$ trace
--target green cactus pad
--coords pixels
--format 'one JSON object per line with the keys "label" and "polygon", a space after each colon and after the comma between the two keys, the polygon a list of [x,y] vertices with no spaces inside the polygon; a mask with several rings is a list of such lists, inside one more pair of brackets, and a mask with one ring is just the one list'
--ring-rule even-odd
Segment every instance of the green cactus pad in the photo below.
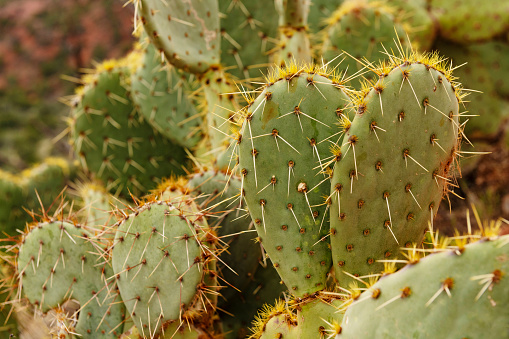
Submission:
{"label": "green cactus pad", "polygon": [[209,151],[206,156],[213,155],[213,167],[222,170],[230,170],[236,165],[236,159],[232,153],[234,149],[230,147],[231,140],[229,137],[238,129],[234,123],[236,113],[240,108],[237,98],[231,93],[238,92],[232,79],[224,70],[218,67],[213,69],[205,74],[200,80],[203,86],[203,90],[205,95],[206,109],[207,134],[209,146]]}
{"label": "green cactus pad", "polygon": [[345,1],[343,0],[312,0],[309,8],[308,21],[310,32],[314,34],[326,26],[326,19],[330,17],[335,10]]}
{"label": "green cactus pad", "polygon": [[118,279],[119,288],[127,308],[140,332],[152,335],[160,332],[161,327],[189,316],[190,313],[197,312],[204,297],[203,289],[210,288],[202,283],[205,274],[204,261],[211,254],[201,243],[204,231],[185,216],[185,212],[169,202],[160,202],[148,203],[120,222],[115,240],[112,264]]}
{"label": "green cactus pad", "polygon": [[429,3],[431,15],[438,21],[440,29],[440,35],[448,40],[462,44],[466,44],[485,40],[489,40],[503,32],[507,31],[509,19],[509,1],[503,0],[496,3],[488,2],[481,0],[467,0],[459,1],[449,0],[445,1],[441,0],[431,0]]}
{"label": "green cactus pad", "polygon": [[349,105],[349,98],[341,86],[322,75],[307,73],[295,67],[295,72],[290,68],[277,73],[254,102],[247,108],[240,146],[240,165],[246,201],[261,242],[289,290],[297,296],[303,296],[324,288],[331,262],[328,240],[322,239],[327,233],[325,197],[329,195],[329,180],[325,174],[320,174],[321,167],[326,167],[329,141],[339,138],[336,124],[339,112]]}
{"label": "green cactus pad", "polygon": [[[133,61],[129,59],[116,62],[106,62],[99,66],[95,73],[89,76],[85,80],[87,84],[82,88],[79,102],[74,109],[71,140],[75,151],[85,169],[91,172],[99,179],[105,182],[108,189],[116,193],[122,193],[127,196],[147,192],[154,184],[153,180],[173,174],[182,174],[186,156],[183,149],[158,135],[151,126],[138,116],[129,97],[128,83],[129,79],[129,69],[123,66]],[[135,54],[131,54],[131,58],[136,58]]]}
{"label": "green cactus pad", "polygon": [[19,251],[17,267],[21,286],[30,303],[35,304],[44,312],[61,305],[70,298],[78,301],[81,307],[77,324],[75,330],[82,338],[114,338],[122,333],[122,326],[125,310],[117,289],[115,279],[108,279],[113,276],[113,271],[108,262],[104,262],[104,253],[100,253],[90,239],[92,235],[82,227],[65,221],[51,221],[38,224],[25,237]]}
{"label": "green cactus pad", "polygon": [[339,311],[343,303],[343,300],[333,299],[313,299],[315,300],[308,301],[297,307],[298,338],[319,338],[332,336],[337,333],[343,318],[343,312]]}
{"label": "green cactus pad", "polygon": [[133,100],[137,104],[138,110],[155,129],[173,142],[189,149],[193,148],[202,137],[202,133],[200,127],[202,119],[193,104],[189,99],[188,94],[190,87],[184,74],[179,72],[172,66],[165,62],[161,62],[161,56],[152,44],[147,41],[142,41],[146,45],[143,49],[143,57],[141,63],[131,77],[131,89]]}
{"label": "green cactus pad", "polygon": [[[213,333],[208,333],[204,330],[188,324],[184,326],[177,323],[172,323],[164,328],[164,332],[157,338],[162,339],[205,339],[212,338]],[[149,334],[139,330],[135,326],[128,331],[124,333],[119,339],[141,339],[146,338],[151,336]]]}
{"label": "green cactus pad", "polygon": [[311,0],[275,0],[276,9],[279,14],[280,43],[279,41],[280,50],[275,55],[275,63],[284,66],[284,63],[296,62],[297,63],[311,63],[312,59],[309,35],[307,31],[307,21]]}
{"label": "green cactus pad", "polygon": [[399,248],[420,242],[431,219],[435,215],[450,180],[450,171],[458,146],[458,130],[459,92],[450,81],[450,73],[435,55],[408,61],[380,70],[380,80],[372,87],[366,89],[357,103],[357,113],[344,137],[341,151],[342,157],[335,167],[331,187],[330,234],[335,273],[340,286],[347,287],[352,278],[342,272],[362,276],[383,271],[383,264],[379,260],[393,259],[399,252]]}
{"label": "green cactus pad", "polygon": [[[394,8],[395,15],[398,19],[398,22],[405,23],[404,27],[407,32],[412,45],[420,51],[428,51],[432,46],[437,33],[437,25],[428,11],[426,1],[418,0],[387,0],[386,4]],[[369,0],[373,2],[381,2],[378,0]]]}
{"label": "green cactus pad", "polygon": [[280,49],[275,54],[274,62],[282,67],[286,64],[294,62],[299,63],[311,63],[312,61],[311,48],[308,34],[305,29],[301,29],[297,30],[293,29],[282,29],[281,34]]}
{"label": "green cactus pad", "polygon": [[217,0],[176,0],[172,1],[156,0],[142,0],[135,3],[146,32],[157,48],[163,52],[170,63],[183,70],[194,73],[205,73],[211,65],[219,63],[220,55],[219,13]]}
{"label": "green cactus pad", "polygon": [[[228,176],[221,172],[209,171],[193,175],[189,181],[189,186],[192,190],[192,194],[197,196],[196,201],[201,209],[208,217],[209,226],[215,229],[217,234],[228,247],[226,251],[221,254],[221,259],[224,264],[218,263],[220,275],[226,281],[223,285],[230,284],[242,291],[250,284],[262,258],[260,247],[254,240],[257,236],[251,224],[251,219],[241,210],[246,206],[240,196],[242,183],[240,179],[234,176]],[[235,289],[226,287],[220,291],[223,298],[219,302],[232,299],[236,293]]]}
{"label": "green cactus pad", "polygon": [[0,227],[8,233],[14,235],[15,230],[24,226],[24,220],[26,220],[25,214],[21,206],[25,203],[23,191],[18,178],[10,173],[0,170],[0,195],[1,199],[0,208]]}
{"label": "green cactus pad", "polygon": [[[465,112],[462,117],[461,122],[470,121],[465,126],[465,133],[467,137],[472,139],[496,136],[505,119],[507,119],[509,112],[504,106],[504,103],[497,94],[497,88],[496,83],[493,77],[494,73],[504,74],[501,70],[494,70],[487,60],[470,48],[441,40],[434,46],[451,59],[455,65],[463,65],[455,70],[455,76],[459,77],[464,87],[475,90],[469,94],[467,101],[461,109]],[[476,46],[483,46],[479,44]]]}
{"label": "green cactus pad", "polygon": [[448,250],[443,253],[434,254],[420,260],[417,264],[409,265],[400,271],[385,277],[375,284],[347,309],[344,317],[342,333],[338,338],[370,338],[375,332],[379,338],[508,338],[509,297],[509,237],[505,236],[495,240],[486,240],[466,246],[461,250]]}
{"label": "green cactus pad", "polygon": [[219,8],[221,12],[221,61],[223,64],[233,68],[229,69],[229,73],[238,78],[248,79],[260,76],[260,71],[265,73],[269,59],[268,52],[274,48],[277,37],[278,18],[277,13],[273,5],[263,1],[219,1]]}
{"label": "green cactus pad", "polygon": [[280,27],[286,26],[295,28],[308,26],[307,25],[309,10],[311,4],[311,0],[275,0],[275,7],[279,14],[279,23]]}
{"label": "green cactus pad", "polygon": [[7,234],[12,235],[17,234],[16,229],[23,230],[27,222],[31,222],[33,219],[23,208],[31,212],[40,213],[41,209],[47,210],[52,204],[56,205],[55,200],[65,187],[68,180],[72,179],[75,173],[75,167],[66,160],[62,158],[47,158],[44,162],[35,165],[23,171],[18,175],[0,171],[0,226]]}
{"label": "green cactus pad", "polygon": [[[365,58],[370,62],[389,59],[385,52],[398,51],[399,47],[396,42],[404,47],[407,45],[405,29],[396,20],[391,7],[383,6],[378,3],[347,1],[338,8],[328,20],[328,26],[322,31],[322,43],[321,52],[325,63],[334,60],[334,64],[338,63],[345,57],[347,58],[341,62],[341,68],[347,71],[347,76],[352,76],[365,66],[352,58],[360,60]],[[345,55],[336,59],[344,50],[349,56]],[[366,78],[371,74],[365,74]]]}
{"label": "green cactus pad", "polygon": [[475,54],[480,56],[492,79],[498,95],[506,99],[509,99],[509,83],[507,76],[509,73],[509,60],[505,56],[509,55],[509,43],[498,41],[493,41],[481,44],[473,44],[469,45],[469,50]]}

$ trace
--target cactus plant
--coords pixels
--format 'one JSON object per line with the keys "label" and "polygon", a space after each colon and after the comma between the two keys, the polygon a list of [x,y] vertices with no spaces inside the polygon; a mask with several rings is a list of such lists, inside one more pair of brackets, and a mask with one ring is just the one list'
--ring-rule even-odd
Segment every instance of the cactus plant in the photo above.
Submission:
{"label": "cactus plant", "polygon": [[347,286],[352,277],[341,272],[362,276],[380,272],[384,266],[377,262],[398,253],[399,247],[421,242],[428,223],[437,212],[441,199],[450,182],[451,170],[458,148],[460,90],[456,85],[449,70],[436,55],[413,56],[400,60],[396,63],[378,70],[379,81],[365,89],[356,103],[356,114],[343,139],[341,148],[342,160],[336,165],[331,182],[330,237],[336,276],[340,285]]}
{"label": "cactus plant", "polygon": [[327,233],[327,227],[322,224],[327,211],[323,203],[324,196],[328,196],[327,174],[317,175],[326,165],[327,140],[333,135],[338,112],[349,105],[349,97],[341,84],[327,78],[327,71],[311,67],[301,69],[294,65],[287,68],[276,70],[261,93],[247,108],[242,129],[242,140],[240,144],[240,167],[248,208],[254,221],[260,240],[286,285],[298,296],[308,295],[324,288],[327,273],[331,264],[328,242],[323,239]]}
{"label": "cactus plant", "polygon": [[430,255],[393,274],[388,275],[372,286],[354,303],[350,306],[345,314],[341,338],[355,338],[366,337],[375,332],[382,337],[398,337],[407,336],[411,333],[413,338],[452,337],[461,337],[480,338],[488,336],[504,338],[508,336],[507,323],[509,312],[507,297],[509,285],[506,276],[509,268],[508,261],[502,258],[507,257],[509,240],[508,235],[495,239],[488,239],[458,249],[453,249]]}
{"label": "cactus plant", "polygon": [[[482,276],[482,311],[504,302],[497,293],[505,288],[503,274],[495,286],[496,267],[481,273],[481,250],[500,259],[507,255],[507,238],[461,247],[461,237],[453,239],[460,268],[453,287],[439,273],[457,271],[452,254],[436,254],[420,261],[417,251],[438,251],[421,242],[445,195],[455,187],[455,167],[465,133],[464,93],[455,78],[460,72],[437,54],[420,54],[413,47],[429,49],[437,33],[450,40],[446,28],[454,24],[431,2],[431,12],[422,1],[314,1],[276,0],[272,2],[197,0],[134,0],[136,30],[145,30],[129,57],[102,63],[81,79],[70,118],[71,142],[86,181],[97,179],[92,185],[78,184],[79,201],[60,204],[55,218],[47,215],[49,191],[61,188],[60,179],[48,180],[50,175],[32,172],[33,183],[26,186],[42,195],[42,222],[31,225],[18,243],[17,274],[23,296],[46,312],[52,308],[57,316],[52,332],[60,337],[189,338],[245,338],[249,321],[259,312],[252,338],[294,337],[298,338],[371,337],[377,330],[362,324],[361,317],[370,317],[386,336],[426,336],[431,325],[413,325],[409,315],[434,322],[444,311],[464,325],[477,316],[470,297],[458,306],[473,309],[467,316],[445,306],[445,293],[462,290],[459,282],[469,275]],[[18,177],[2,175],[0,189],[9,194],[0,212],[21,225],[23,221],[9,211],[22,205]],[[67,319],[62,304],[71,298],[80,302],[80,311]],[[491,48],[468,46],[480,55],[505,45],[501,35]],[[507,313],[504,307],[500,316],[489,314],[499,335]],[[366,310],[374,303],[392,311],[390,316]],[[399,269],[407,260],[413,265],[373,283],[379,276]],[[432,312],[404,303],[414,297]],[[63,208],[83,207],[65,220]],[[384,323],[392,317],[405,319],[405,329],[396,322]],[[506,89],[490,87],[499,99]],[[383,288],[383,293],[373,300],[373,288]],[[433,13],[437,18],[443,32],[435,29]],[[264,71],[272,61],[277,64],[269,74]],[[265,72],[265,82],[252,78]],[[489,72],[485,68],[475,73],[483,76]],[[472,284],[463,291],[471,296]],[[474,34],[473,40],[489,38]],[[403,287],[412,284],[412,294]]]}
{"label": "cactus plant", "polygon": [[140,56],[133,53],[130,57],[119,61],[109,61],[98,66],[95,72],[85,77],[85,86],[78,90],[78,100],[73,111],[72,130],[72,143],[75,151],[84,169],[91,172],[106,184],[109,190],[128,196],[132,192],[136,194],[145,191],[154,186],[153,179],[168,175],[172,173],[179,174],[184,173],[185,163],[185,153],[183,148],[160,136],[137,113],[131,100],[128,87],[130,70],[128,66]]}
{"label": "cactus plant", "polygon": [[76,333],[85,338],[108,338],[122,333],[125,311],[118,292],[115,279],[110,279],[113,275],[113,271],[109,265],[102,260],[103,253],[91,242],[92,234],[80,225],[64,220],[47,220],[36,225],[25,236],[19,250],[19,254],[17,259],[19,279],[26,296],[32,304],[36,304],[43,312],[60,305],[70,299],[76,299],[80,304],[78,320],[75,329]]}
{"label": "cactus plant", "polygon": [[[165,326],[174,322],[190,321],[198,319],[203,307],[211,307],[207,301],[208,290],[213,290],[215,286],[206,286],[202,283],[204,275],[209,274],[207,265],[211,259],[214,248],[205,243],[212,239],[205,227],[200,227],[186,217],[185,206],[179,207],[168,202],[155,202],[146,204],[133,214],[127,216],[119,224],[112,255],[112,265],[118,280],[119,289],[128,310],[137,328],[146,336],[152,337],[161,331],[165,332]],[[146,231],[149,224],[151,229]]]}

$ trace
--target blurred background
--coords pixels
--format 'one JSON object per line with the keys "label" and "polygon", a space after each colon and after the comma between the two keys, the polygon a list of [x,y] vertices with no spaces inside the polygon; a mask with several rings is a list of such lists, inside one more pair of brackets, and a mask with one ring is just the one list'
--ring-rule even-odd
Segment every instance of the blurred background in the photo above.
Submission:
{"label": "blurred background", "polygon": [[0,0],[0,168],[12,172],[17,172],[52,155],[69,156],[67,137],[63,137],[60,141],[55,141],[66,127],[65,119],[69,114],[69,108],[59,101],[62,97],[72,94],[76,86],[71,79],[79,78],[82,71],[93,66],[94,62],[125,55],[132,46],[133,6],[124,7],[124,1],[113,0]]}

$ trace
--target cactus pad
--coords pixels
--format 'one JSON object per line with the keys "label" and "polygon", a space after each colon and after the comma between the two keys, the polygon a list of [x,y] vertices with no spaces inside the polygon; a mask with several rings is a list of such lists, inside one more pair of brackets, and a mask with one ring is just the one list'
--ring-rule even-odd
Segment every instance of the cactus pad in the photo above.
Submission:
{"label": "cactus pad", "polygon": [[76,299],[81,306],[75,331],[84,338],[113,338],[122,333],[122,326],[125,310],[116,286],[116,281],[108,278],[113,277],[113,271],[93,244],[90,239],[92,235],[80,226],[64,221],[51,221],[38,224],[26,236],[20,248],[18,258],[18,269],[20,282],[24,292],[30,302],[37,305],[44,312],[61,305],[69,299]]}
{"label": "cactus pad", "polygon": [[144,39],[143,57],[139,66],[132,75],[131,86],[132,97],[137,106],[139,111],[150,124],[158,131],[173,142],[189,149],[193,148],[202,137],[200,126],[202,120],[187,93],[191,89],[184,73],[178,71],[171,65],[161,61],[161,57],[152,44]]}
{"label": "cactus pad", "polygon": [[332,199],[330,225],[331,243],[336,276],[341,287],[347,287],[351,277],[341,273],[346,272],[361,276],[382,271],[384,265],[377,260],[394,259],[394,255],[399,253],[399,248],[420,242],[430,221],[434,216],[451,180],[450,172],[458,147],[458,117],[460,92],[456,89],[449,72],[436,56],[408,60],[380,70],[380,80],[370,88],[366,88],[357,103],[357,112],[344,137],[341,151],[342,157],[334,170],[331,188]]}
{"label": "cactus pad", "polygon": [[115,241],[112,264],[118,279],[118,283],[121,294],[138,330],[150,336],[160,332],[161,328],[173,322],[181,321],[199,313],[199,302],[204,296],[203,290],[209,288],[202,283],[205,273],[204,260],[211,254],[201,242],[205,231],[186,218],[184,211],[168,202],[155,202],[147,204],[120,222]]}
{"label": "cactus pad", "polygon": [[[99,66],[96,73],[85,79],[86,84],[81,91],[80,99],[74,110],[72,128],[72,142],[76,153],[85,169],[95,174],[97,178],[103,180],[109,190],[121,192],[127,196],[131,193],[137,194],[141,192],[145,192],[154,185],[153,179],[171,175],[183,173],[182,164],[185,164],[185,153],[183,149],[158,135],[150,125],[141,119],[135,110],[129,96],[129,70],[125,65],[133,61],[129,59],[116,62],[106,62]],[[135,54],[130,56],[135,59]]]}
{"label": "cactus pad", "polygon": [[194,73],[204,73],[213,64],[219,64],[220,50],[219,14],[217,0],[176,0],[172,1],[156,0],[142,0],[137,3],[139,13],[142,22],[148,35],[158,49],[164,52],[170,63],[186,71]]}
{"label": "cactus pad", "polygon": [[317,73],[317,69],[299,70],[295,67],[295,72],[290,68],[276,72],[257,99],[247,108],[240,146],[240,165],[245,196],[251,216],[254,221],[260,240],[283,280],[293,294],[300,296],[312,293],[325,287],[325,279],[331,263],[328,241],[323,238],[327,233],[327,225],[322,224],[327,210],[324,201],[329,191],[327,174],[318,174],[325,165],[328,146],[327,140],[335,137],[338,115],[349,103],[349,98],[340,85]]}
{"label": "cactus pad", "polygon": [[367,291],[353,304],[346,311],[341,339],[370,337],[373,333],[382,338],[388,337],[401,338],[483,338],[487,337],[504,338],[508,336],[507,320],[509,316],[509,263],[507,259],[509,254],[509,237],[505,236],[495,240],[486,240],[466,246],[460,250],[448,250],[444,253],[432,254],[413,265],[409,265],[400,271],[382,278]]}

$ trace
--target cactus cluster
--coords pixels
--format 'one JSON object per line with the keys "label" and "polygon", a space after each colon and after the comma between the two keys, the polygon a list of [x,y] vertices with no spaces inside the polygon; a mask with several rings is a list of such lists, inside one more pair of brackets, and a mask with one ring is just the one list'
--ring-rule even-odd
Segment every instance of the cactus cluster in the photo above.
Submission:
{"label": "cactus cluster", "polygon": [[[8,290],[19,289],[4,305],[14,305],[14,314],[25,304],[35,314],[52,310],[56,315],[50,331],[60,338],[369,338],[373,336],[431,338],[450,336],[483,337],[488,333],[507,338],[509,238],[497,235],[502,220],[474,234],[468,219],[468,235],[442,239],[432,226],[440,204],[457,187],[462,141],[470,142],[463,106],[468,102],[455,66],[447,58],[430,51],[436,36],[463,43],[499,38],[508,25],[481,26],[475,33],[450,14],[468,12],[476,5],[474,0],[461,4],[418,1],[321,1],[299,0],[252,1],[182,0],[132,0],[135,14],[134,34],[138,41],[125,59],[104,61],[84,76],[71,103],[70,140],[82,181],[71,185],[75,203],[62,193],[57,200],[49,192],[61,187],[62,174],[31,172],[26,182],[12,175],[2,175],[0,184],[8,202],[0,207],[0,223],[21,231],[19,238],[9,238],[8,253],[15,253],[5,281]],[[503,69],[507,63],[494,52],[505,49],[505,42],[491,41],[488,48],[467,46],[487,63],[475,73],[497,78],[496,96],[507,96],[502,74],[486,70],[495,62]],[[37,188],[42,209],[24,229],[19,214],[9,212]],[[78,310],[68,307],[70,300],[79,303]]]}

